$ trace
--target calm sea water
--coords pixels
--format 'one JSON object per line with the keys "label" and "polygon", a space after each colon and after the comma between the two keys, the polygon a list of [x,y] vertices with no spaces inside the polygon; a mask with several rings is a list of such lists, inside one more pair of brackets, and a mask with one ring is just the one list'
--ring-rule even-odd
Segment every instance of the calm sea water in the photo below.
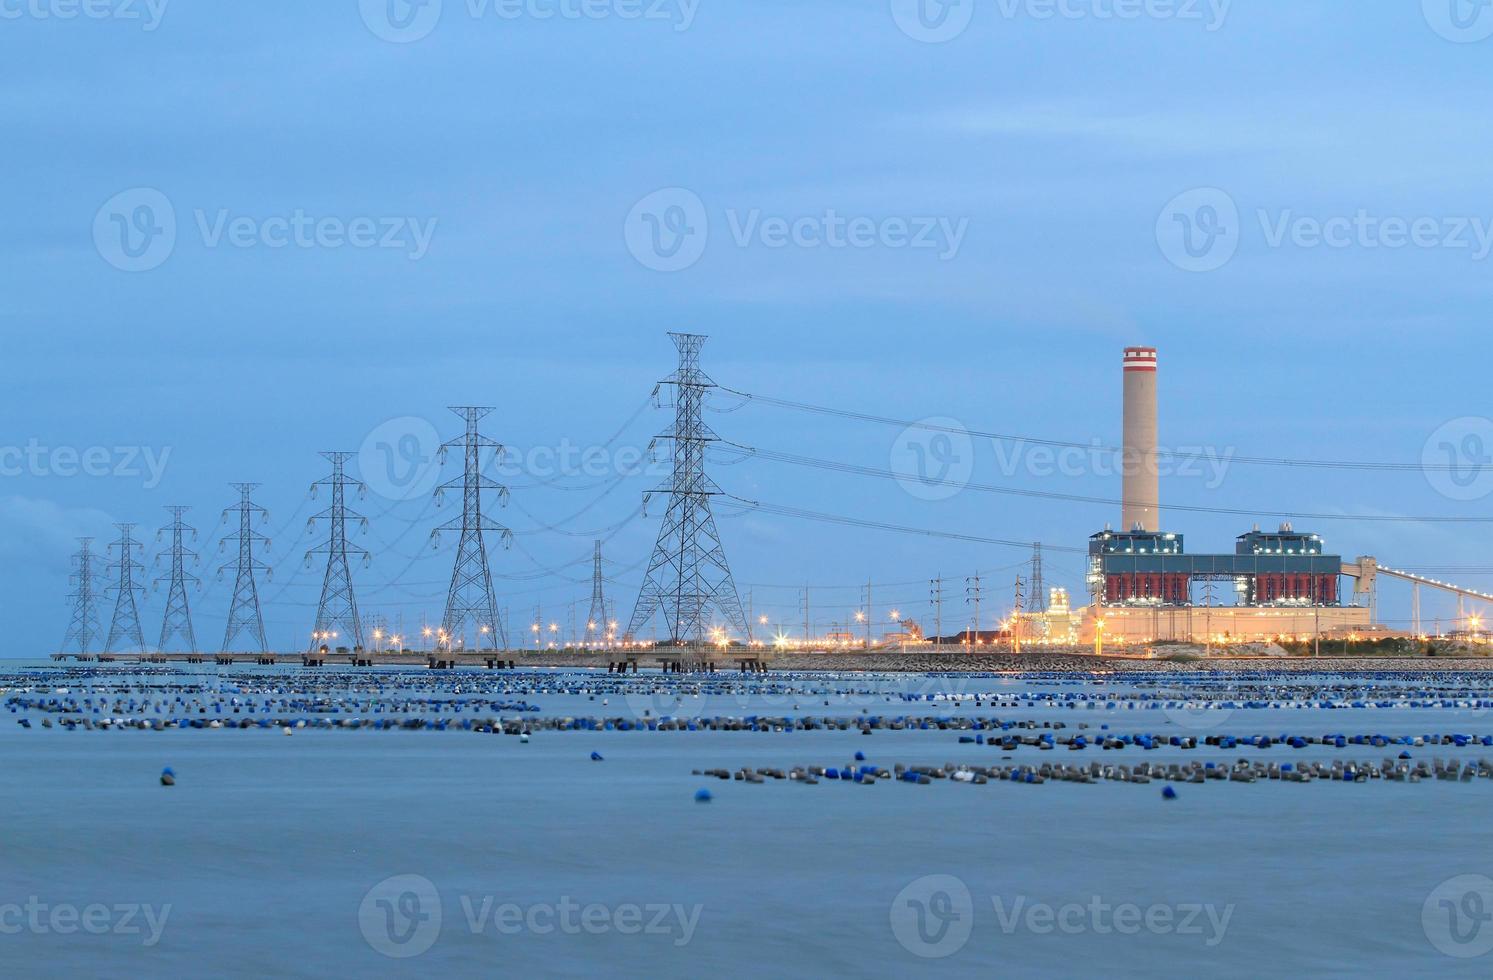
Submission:
{"label": "calm sea water", "polygon": [[[1182,785],[1177,800],[1163,801],[1159,785],[796,784],[723,782],[691,775],[692,768],[845,764],[858,749],[873,763],[999,762],[999,749],[958,743],[955,732],[536,733],[531,741],[461,732],[181,731],[145,732],[22,731],[7,714],[0,732],[6,791],[0,795],[0,953],[9,976],[150,975],[664,975],[904,976],[925,968],[956,975],[1255,976],[1278,973],[1488,976],[1493,954],[1458,958],[1493,943],[1493,910],[1459,876],[1493,876],[1492,783]],[[1237,712],[1219,731],[1493,731],[1493,718],[1469,711]],[[1015,761],[1052,762],[1342,758],[1378,760],[1391,752],[1367,748],[1240,750],[1017,753]],[[1040,707],[1001,715],[1111,724],[1116,731],[1160,730],[1167,722],[1154,712],[1088,714]],[[548,713],[617,712],[578,696],[533,697]],[[1471,760],[1493,749],[1417,749],[1417,754]],[[838,708],[798,699],[801,709],[837,714]],[[177,786],[158,785],[165,765],[176,770]],[[699,787],[713,791],[712,803],[693,802]]]}

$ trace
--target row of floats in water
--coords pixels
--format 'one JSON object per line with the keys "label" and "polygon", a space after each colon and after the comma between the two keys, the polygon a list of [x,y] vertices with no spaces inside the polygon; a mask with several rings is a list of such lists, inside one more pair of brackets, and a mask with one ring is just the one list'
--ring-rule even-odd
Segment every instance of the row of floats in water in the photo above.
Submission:
{"label": "row of floats in water", "polygon": [[1475,779],[1493,779],[1493,764],[1485,759],[1464,763],[1436,759],[1429,762],[1385,759],[1380,763],[1334,760],[1330,762],[1278,763],[1240,759],[1231,764],[1191,762],[1162,764],[1106,765],[1096,762],[1085,765],[1046,764],[978,766],[951,762],[941,766],[895,764],[891,769],[859,762],[842,766],[751,767],[693,770],[694,775],[750,783],[778,780],[813,785],[823,780],[868,784],[890,781],[927,785],[939,780],[977,784],[1000,782],[1039,784],[1054,782],[1089,784],[1106,783],[1148,784],[1154,781],[1181,784],[1202,784],[1216,781],[1246,783],[1277,781],[1299,783],[1320,781],[1362,783],[1374,780],[1408,783],[1427,781],[1471,782]]}

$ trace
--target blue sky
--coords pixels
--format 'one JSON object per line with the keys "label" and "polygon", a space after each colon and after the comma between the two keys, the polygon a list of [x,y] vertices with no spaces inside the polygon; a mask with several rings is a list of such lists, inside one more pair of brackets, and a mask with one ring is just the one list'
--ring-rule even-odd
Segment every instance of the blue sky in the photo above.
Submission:
{"label": "blue sky", "polygon": [[[230,481],[262,482],[276,581],[261,586],[272,643],[295,649],[310,631],[321,575],[301,558],[326,532],[304,530],[323,450],[359,451],[374,436],[458,432],[447,405],[493,405],[485,430],[542,469],[544,447],[608,447],[602,471],[510,474],[514,550],[493,549],[499,599],[515,623],[586,615],[592,531],[605,530],[610,596],[627,618],[659,513],[627,520],[658,476],[617,463],[667,425],[667,411],[638,411],[674,360],[665,330],[707,332],[706,370],[732,388],[904,419],[947,417],[971,429],[1112,445],[1119,437],[1119,349],[1135,342],[1161,347],[1162,444],[1253,456],[1474,463],[1493,441],[1486,381],[1493,203],[1487,189],[1489,54],[1478,19],[1460,31],[1438,3],[1136,4],[1072,0],[1049,18],[1042,0],[967,0],[942,10],[879,2],[520,3],[498,9],[458,0],[416,11],[402,34],[382,3],[112,3],[67,20],[64,0],[26,0],[0,21],[6,212],[0,306],[6,338],[0,576],[14,656],[51,651],[65,630],[68,557],[80,533],[109,539],[114,521],[164,524],[166,504],[192,504],[205,591],[192,597],[204,647],[221,638],[229,584],[213,580]],[[806,522],[723,506],[720,523],[741,588],[772,621],[801,622],[795,585],[811,583],[818,625],[849,617],[868,578],[878,607],[926,617],[926,578],[989,571],[996,603],[1007,605],[1022,550]],[[720,485],[743,498],[926,528],[1075,548],[1116,509],[964,490],[932,501],[897,482],[749,459],[713,468]],[[1491,516],[1486,480],[1461,489],[1425,472],[1308,470],[1235,464],[1222,477],[1163,480],[1163,504],[1365,515]],[[356,572],[365,613],[440,618],[453,548],[429,550],[429,530],[456,510],[374,493],[355,505],[371,518],[372,567]],[[908,465],[899,429],[721,399],[708,421],[742,444],[886,469]],[[1487,566],[1487,525],[1315,521],[1331,548],[1409,567]],[[1089,468],[1054,475],[974,438],[969,473],[977,483],[1115,498],[1119,481]],[[1195,513],[1168,518],[1194,551],[1229,547],[1249,518]],[[1082,588],[1078,555],[1049,553],[1048,582]],[[1386,586],[1381,609],[1390,620],[1408,617],[1408,593]],[[148,640],[159,630],[164,591],[141,607]],[[68,459],[95,446],[110,454],[89,476]],[[941,44],[920,37],[919,24],[966,25]],[[175,241],[142,236],[169,217]]]}

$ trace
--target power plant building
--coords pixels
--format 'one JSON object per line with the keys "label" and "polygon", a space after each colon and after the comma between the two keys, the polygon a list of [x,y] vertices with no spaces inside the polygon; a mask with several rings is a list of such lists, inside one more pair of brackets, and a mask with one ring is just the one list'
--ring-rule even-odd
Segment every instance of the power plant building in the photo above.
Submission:
{"label": "power plant building", "polygon": [[[1090,638],[1101,628],[1105,636],[1121,642],[1229,640],[1252,641],[1366,629],[1371,623],[1370,609],[1342,602],[1339,583],[1345,567],[1340,555],[1328,554],[1319,535],[1295,531],[1289,523],[1270,533],[1256,528],[1237,537],[1233,552],[1188,554],[1181,534],[1161,530],[1157,450],[1157,350],[1151,347],[1128,347],[1123,356],[1124,416],[1122,531],[1104,530],[1090,537],[1088,584],[1095,601],[1085,615],[1084,632]],[[1213,605],[1231,592],[1233,604]],[[1210,582],[1222,586],[1216,596]]]}

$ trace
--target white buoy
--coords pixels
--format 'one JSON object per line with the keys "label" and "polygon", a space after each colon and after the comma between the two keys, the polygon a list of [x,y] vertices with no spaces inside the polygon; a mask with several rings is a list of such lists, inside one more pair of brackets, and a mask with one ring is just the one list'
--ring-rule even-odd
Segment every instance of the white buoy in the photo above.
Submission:
{"label": "white buoy", "polygon": [[530,738],[528,733],[521,733],[519,737],[520,743],[528,743]]}
{"label": "white buoy", "polygon": [[290,736],[294,733],[289,726],[282,728],[282,734],[286,736]]}

